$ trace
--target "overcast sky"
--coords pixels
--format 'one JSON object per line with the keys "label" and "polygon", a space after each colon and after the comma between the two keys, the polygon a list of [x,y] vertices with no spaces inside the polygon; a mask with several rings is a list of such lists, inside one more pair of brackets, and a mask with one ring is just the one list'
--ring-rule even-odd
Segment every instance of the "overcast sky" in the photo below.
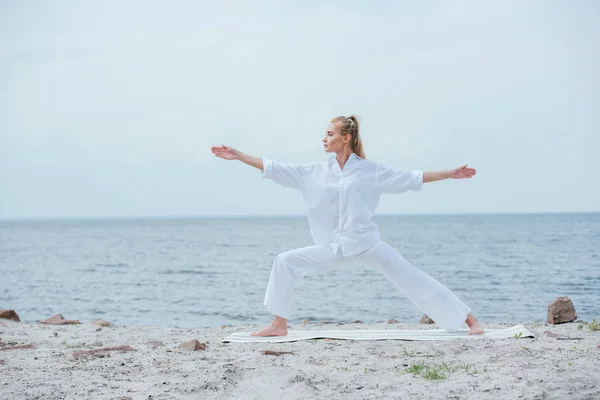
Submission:
{"label": "overcast sky", "polygon": [[468,163],[479,171],[474,179],[425,184],[422,192],[383,196],[378,209],[379,214],[521,212],[600,212],[600,3],[596,1],[391,1],[387,2],[329,1],[173,1],[15,1],[0,1],[0,218],[111,217],[305,214],[300,193],[260,178],[260,171],[240,163],[214,158],[209,146],[224,143],[251,154],[286,162],[312,162],[326,159],[321,141],[330,118],[356,112],[362,119],[362,133],[366,156],[395,168],[437,170]]}

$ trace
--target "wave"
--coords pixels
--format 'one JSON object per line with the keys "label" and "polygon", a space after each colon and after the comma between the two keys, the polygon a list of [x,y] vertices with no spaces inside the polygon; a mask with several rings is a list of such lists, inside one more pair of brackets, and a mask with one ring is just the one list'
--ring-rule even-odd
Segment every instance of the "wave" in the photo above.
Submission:
{"label": "wave", "polygon": [[128,266],[128,264],[119,262],[119,263],[114,264],[112,263],[99,263],[95,264],[95,266],[111,268],[119,268]]}
{"label": "wave", "polygon": [[213,276],[217,276],[218,274],[217,272],[213,272],[200,270],[185,269],[179,270],[168,269],[163,271],[159,272],[160,275],[180,275],[178,274],[185,275],[196,275]]}

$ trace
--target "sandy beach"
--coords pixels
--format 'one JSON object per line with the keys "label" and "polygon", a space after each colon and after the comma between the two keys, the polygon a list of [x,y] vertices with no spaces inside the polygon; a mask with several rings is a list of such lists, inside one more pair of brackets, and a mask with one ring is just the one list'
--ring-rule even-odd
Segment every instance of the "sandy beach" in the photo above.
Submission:
{"label": "sandy beach", "polygon": [[[114,325],[102,327],[88,323],[58,326],[0,320],[0,399],[13,399],[314,399],[326,398],[363,399],[499,399],[600,399],[600,331],[578,330],[578,323],[555,325],[525,322],[486,324],[485,327],[500,328],[522,323],[536,338],[516,338],[504,340],[400,341],[396,340],[376,341],[314,340],[286,343],[220,343],[226,336],[235,332],[256,330],[258,325],[241,325],[212,329],[188,329]],[[427,324],[381,323],[317,323],[289,326],[292,330],[361,329],[437,329]],[[184,350],[178,345],[194,339],[206,345],[206,350]],[[264,354],[266,350],[292,353],[278,355]]]}

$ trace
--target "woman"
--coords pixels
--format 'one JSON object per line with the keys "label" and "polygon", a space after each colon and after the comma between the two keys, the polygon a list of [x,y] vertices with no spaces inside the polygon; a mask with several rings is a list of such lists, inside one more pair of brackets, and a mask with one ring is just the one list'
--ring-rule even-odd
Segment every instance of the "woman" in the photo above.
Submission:
{"label": "woman", "polygon": [[381,193],[399,193],[411,190],[420,190],[423,183],[452,178],[456,179],[471,178],[477,172],[465,165],[452,170],[429,172],[396,170],[365,158],[359,130],[358,118],[354,115],[347,117],[337,117],[331,120],[323,139],[325,152],[334,153],[327,161],[307,164],[283,164],[264,158],[253,157],[225,145],[211,147],[215,156],[228,160],[239,160],[263,171],[262,176],[285,186],[300,189],[308,207],[309,225],[315,245],[282,253],[275,258],[266,292],[264,303],[275,316],[271,325],[252,335],[257,336],[287,336],[287,322],[296,281],[309,274],[318,274],[334,268],[353,263],[369,265],[379,271],[399,289],[404,292],[411,301],[445,330],[456,331],[464,320],[470,328],[468,334],[483,334],[483,327],[464,303],[446,287],[408,262],[392,247],[381,241],[378,227],[372,220]]}

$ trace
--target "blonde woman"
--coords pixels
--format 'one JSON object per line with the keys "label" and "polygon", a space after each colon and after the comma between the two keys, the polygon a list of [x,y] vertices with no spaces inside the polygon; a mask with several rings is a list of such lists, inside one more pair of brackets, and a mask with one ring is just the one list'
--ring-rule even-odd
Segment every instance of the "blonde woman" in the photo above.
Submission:
{"label": "blonde woman", "polygon": [[430,172],[397,170],[365,158],[357,115],[334,117],[328,126],[323,140],[325,152],[336,154],[323,162],[300,164],[285,164],[264,158],[253,157],[225,145],[212,147],[213,155],[228,160],[238,160],[263,171],[262,176],[282,185],[300,190],[307,206],[311,234],[315,245],[280,253],[274,261],[265,295],[264,303],[275,316],[270,326],[251,334],[257,336],[287,336],[287,320],[289,316],[296,281],[307,275],[321,274],[333,268],[356,263],[367,265],[379,271],[410,299],[414,304],[436,322],[438,326],[448,331],[456,331],[464,320],[469,327],[469,334],[483,334],[483,327],[470,312],[470,308],[446,287],[407,261],[392,247],[380,239],[379,228],[372,220],[377,203],[382,193],[397,193],[420,190],[423,183],[449,179],[471,178],[477,172],[465,165],[451,170]]}

